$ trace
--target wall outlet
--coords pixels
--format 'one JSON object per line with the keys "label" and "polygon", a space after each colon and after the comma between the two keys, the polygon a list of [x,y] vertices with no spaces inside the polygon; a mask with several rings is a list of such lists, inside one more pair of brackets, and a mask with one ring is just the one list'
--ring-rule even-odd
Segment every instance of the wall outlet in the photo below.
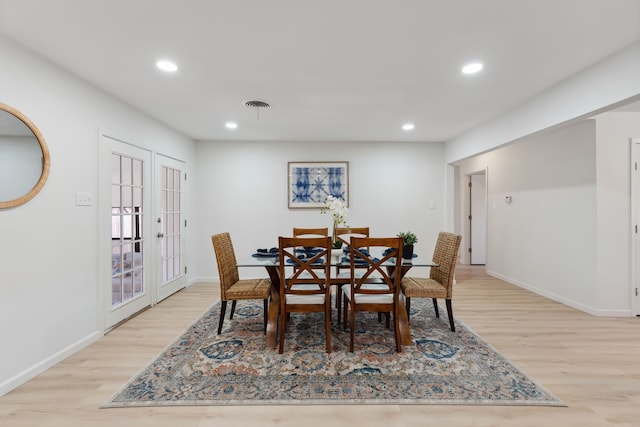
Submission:
{"label": "wall outlet", "polygon": [[77,192],[76,195],[76,206],[91,206],[93,203],[93,198],[92,193],[86,192]]}

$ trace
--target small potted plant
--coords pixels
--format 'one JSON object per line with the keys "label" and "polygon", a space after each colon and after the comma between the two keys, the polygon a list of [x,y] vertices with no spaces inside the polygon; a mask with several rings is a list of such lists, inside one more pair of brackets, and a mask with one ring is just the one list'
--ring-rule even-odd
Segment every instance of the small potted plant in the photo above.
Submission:
{"label": "small potted plant", "polygon": [[414,244],[418,242],[417,236],[411,231],[401,232],[396,235],[402,238],[404,243],[403,252],[403,259],[411,259],[413,256]]}

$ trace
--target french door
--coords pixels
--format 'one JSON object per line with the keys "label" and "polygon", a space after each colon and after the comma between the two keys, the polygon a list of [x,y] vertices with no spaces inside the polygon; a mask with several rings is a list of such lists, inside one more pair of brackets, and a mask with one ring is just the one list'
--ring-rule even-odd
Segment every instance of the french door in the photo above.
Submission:
{"label": "french door", "polygon": [[185,287],[185,281],[186,274],[183,256],[183,237],[186,221],[184,217],[183,190],[185,178],[185,163],[159,154],[155,156],[156,181],[156,214],[157,261],[156,273],[157,281],[157,301],[162,300],[177,291]]}
{"label": "french door", "polygon": [[162,300],[185,286],[186,276],[183,248],[183,238],[185,225],[183,196],[185,176],[185,163],[121,141],[102,134],[100,153],[100,189],[101,225],[100,276],[103,281],[101,298],[104,303],[104,328],[107,330],[140,311]]}
{"label": "french door", "polygon": [[151,227],[151,152],[116,140],[106,136],[101,137],[101,177],[100,206],[104,207],[101,213],[101,237],[102,247],[108,246],[108,250],[101,250],[101,266],[110,261],[110,268],[101,269],[101,275],[105,281],[104,292],[105,317],[104,322],[106,330],[152,304],[154,297],[149,273],[154,273],[148,267],[151,261],[152,241],[149,234]]}

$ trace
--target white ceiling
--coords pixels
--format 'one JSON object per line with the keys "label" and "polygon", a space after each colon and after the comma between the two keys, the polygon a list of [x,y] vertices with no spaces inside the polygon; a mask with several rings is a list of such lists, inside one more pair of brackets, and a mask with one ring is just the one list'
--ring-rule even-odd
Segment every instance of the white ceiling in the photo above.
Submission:
{"label": "white ceiling", "polygon": [[[198,140],[445,141],[497,115],[640,39],[640,0],[159,0],[0,0],[0,33],[185,134]],[[178,62],[179,72],[168,76],[155,68],[155,61],[166,57]],[[459,69],[470,60],[480,60],[486,65],[482,73],[464,77]],[[272,107],[258,113],[242,104],[253,99],[269,102]],[[404,122],[414,122],[415,130],[409,133],[400,130]],[[239,129],[225,129],[225,121],[237,121]]]}

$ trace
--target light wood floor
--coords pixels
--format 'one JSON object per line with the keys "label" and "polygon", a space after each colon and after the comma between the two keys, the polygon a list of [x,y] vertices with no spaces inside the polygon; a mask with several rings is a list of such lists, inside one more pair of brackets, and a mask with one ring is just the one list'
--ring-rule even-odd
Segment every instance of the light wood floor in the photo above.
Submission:
{"label": "light wood floor", "polygon": [[454,295],[454,315],[461,320],[568,405],[564,407],[444,406],[400,405],[360,406],[355,405],[194,407],[136,408],[99,409],[125,382],[147,364],[207,308],[219,298],[219,291],[210,284],[197,284],[180,292],[121,326],[97,342],[0,399],[0,425],[4,427],[23,426],[181,426],[259,426],[282,425],[311,427],[348,425],[353,426],[537,426],[640,426],[640,318],[597,318],[548,300],[483,274],[483,267],[458,266]]}

